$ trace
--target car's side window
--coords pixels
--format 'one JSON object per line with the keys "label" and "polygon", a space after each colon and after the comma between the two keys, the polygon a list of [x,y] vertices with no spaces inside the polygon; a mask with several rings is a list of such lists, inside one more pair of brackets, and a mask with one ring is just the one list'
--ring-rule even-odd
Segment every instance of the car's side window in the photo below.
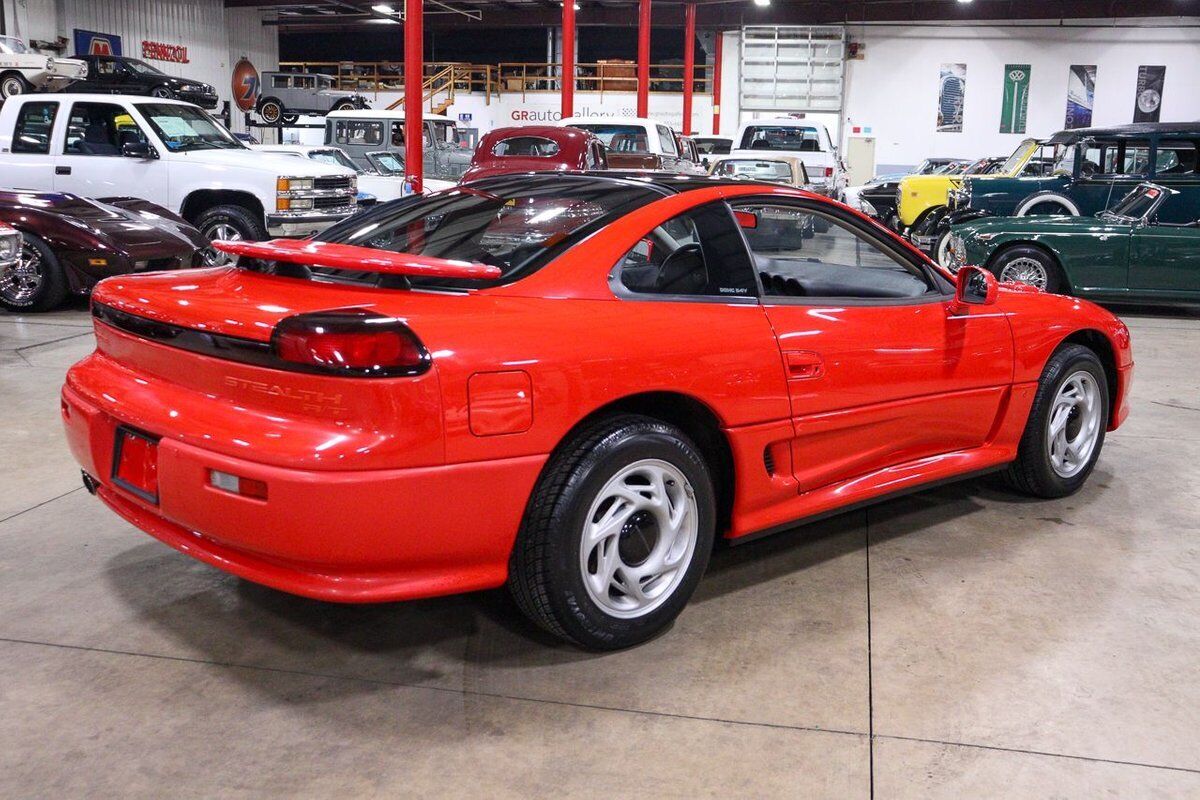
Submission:
{"label": "car's side window", "polygon": [[373,146],[381,144],[383,140],[383,123],[378,121],[356,120],[337,120],[335,130],[335,143],[362,146]]}
{"label": "car's side window", "polygon": [[798,205],[748,201],[735,204],[735,212],[752,254],[766,297],[850,298],[868,300],[917,299],[942,293],[924,270],[885,240],[829,213]]}
{"label": "car's side window", "polygon": [[661,125],[657,125],[657,130],[663,152],[669,155],[679,155],[673,133],[670,129]]}
{"label": "car's side window", "polygon": [[51,135],[59,104],[58,102],[28,102],[19,110],[10,149],[13,153],[36,154],[49,154]]}
{"label": "car's side window", "polygon": [[729,208],[725,203],[712,203],[676,217],[660,225],[637,242],[618,264],[615,274],[621,290],[638,295],[683,296],[722,298],[753,297],[757,292],[753,268]]}
{"label": "car's side window", "polygon": [[72,155],[105,156],[120,156],[125,143],[145,143],[147,138],[123,106],[104,103],[76,103],[72,108],[68,122],[63,154]]}
{"label": "car's side window", "polygon": [[276,75],[272,77],[272,88],[285,89],[289,87],[289,75]]}
{"label": "car's side window", "polygon": [[1197,151],[1196,142],[1190,140],[1172,139],[1160,139],[1156,155],[1155,174],[1178,176],[1195,174],[1197,165]]}

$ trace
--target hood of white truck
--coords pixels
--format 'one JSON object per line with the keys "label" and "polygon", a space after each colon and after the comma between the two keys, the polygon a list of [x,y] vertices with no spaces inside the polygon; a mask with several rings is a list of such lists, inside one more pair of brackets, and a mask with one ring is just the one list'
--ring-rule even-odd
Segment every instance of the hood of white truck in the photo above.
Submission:
{"label": "hood of white truck", "polygon": [[170,158],[174,160],[225,168],[241,171],[251,170],[289,177],[310,177],[336,175],[355,175],[351,169],[286,155],[277,155],[259,150],[241,149],[237,150],[196,150],[171,153]]}

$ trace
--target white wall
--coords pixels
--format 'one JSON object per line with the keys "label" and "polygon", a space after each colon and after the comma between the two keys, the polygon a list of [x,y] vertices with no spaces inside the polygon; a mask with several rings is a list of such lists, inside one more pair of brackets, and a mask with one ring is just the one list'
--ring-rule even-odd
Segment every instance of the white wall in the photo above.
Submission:
{"label": "white wall", "polygon": [[[1197,22],[1177,19],[1173,27],[967,27],[849,26],[850,39],[865,43],[865,59],[847,62],[846,127],[871,127],[876,140],[876,161],[881,172],[897,165],[914,165],[927,156],[974,157],[1009,153],[1024,136],[999,133],[1004,64],[1017,63],[1032,65],[1027,124],[1028,136],[1046,136],[1064,127],[1068,70],[1071,64],[1096,64],[1097,72],[1093,126],[1131,123],[1138,65],[1166,65],[1161,121],[1200,121],[1200,29],[1179,27]],[[967,79],[962,133],[935,132],[940,63],[967,63]],[[1160,20],[1143,20],[1145,26],[1170,24]]]}
{"label": "white wall", "polygon": [[[231,74],[233,66],[241,56],[247,56],[261,72],[278,67],[277,28],[261,25],[261,12],[255,9],[224,9],[223,0],[3,0],[9,32],[26,39],[52,40],[61,35],[69,41],[64,55],[74,55],[74,29],[83,29],[122,36],[123,55],[141,57],[142,40],[187,46],[189,60],[186,64],[158,61],[150,62],[167,74],[187,77],[213,85],[222,101],[231,99]],[[234,112],[234,130],[241,128],[241,115]]]}

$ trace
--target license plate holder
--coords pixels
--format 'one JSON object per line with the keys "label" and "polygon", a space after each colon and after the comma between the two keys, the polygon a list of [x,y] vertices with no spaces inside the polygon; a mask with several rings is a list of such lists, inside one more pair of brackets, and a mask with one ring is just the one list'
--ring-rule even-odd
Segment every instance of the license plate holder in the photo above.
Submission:
{"label": "license plate holder", "polygon": [[116,427],[114,443],[111,479],[116,486],[154,505],[158,505],[157,462],[157,449],[159,438],[123,425]]}

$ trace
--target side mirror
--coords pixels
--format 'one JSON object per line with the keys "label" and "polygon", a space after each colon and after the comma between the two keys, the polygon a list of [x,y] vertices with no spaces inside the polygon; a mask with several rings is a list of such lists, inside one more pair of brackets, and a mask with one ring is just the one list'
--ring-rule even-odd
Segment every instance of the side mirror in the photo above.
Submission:
{"label": "side mirror", "polygon": [[157,158],[157,154],[151,146],[145,142],[137,141],[139,142],[126,142],[122,147],[121,153],[123,157],[142,159],[152,159]]}
{"label": "side mirror", "polygon": [[951,312],[958,314],[965,313],[969,305],[990,305],[996,303],[998,292],[998,281],[992,273],[980,267],[972,266],[964,266],[956,273],[956,286],[955,297]]}

